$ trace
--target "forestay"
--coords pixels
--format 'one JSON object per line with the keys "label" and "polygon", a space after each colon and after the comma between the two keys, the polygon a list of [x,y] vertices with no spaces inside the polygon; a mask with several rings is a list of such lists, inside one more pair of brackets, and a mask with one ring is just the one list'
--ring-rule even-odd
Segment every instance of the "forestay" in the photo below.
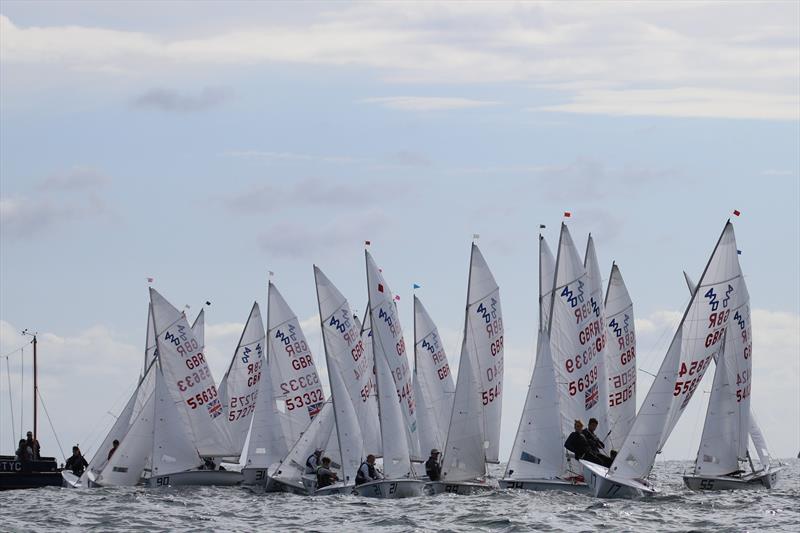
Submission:
{"label": "forestay", "polygon": [[241,454],[257,405],[261,377],[265,370],[264,345],[265,332],[257,301],[252,307],[229,367],[220,385],[219,392],[222,400],[228,431],[237,456]]}
{"label": "forestay", "polygon": [[607,440],[607,450],[618,449],[630,430],[636,415],[636,341],[633,305],[618,266],[613,263],[607,289],[605,303],[607,347],[606,360],[608,379],[608,416],[610,435]]}
{"label": "forestay", "polygon": [[556,264],[556,270],[549,330],[551,350],[560,406],[562,435],[569,435],[576,419],[582,420],[585,425],[589,418],[598,419],[600,432],[607,432],[607,379],[604,356],[606,337],[599,286],[599,280],[589,278],[566,225],[562,224]]}
{"label": "forestay", "polygon": [[414,295],[414,314],[415,354],[414,381],[421,451],[423,455],[433,448],[443,450],[447,436],[447,429],[454,401],[455,387],[446,355],[437,328],[419,298]]}
{"label": "forestay", "polygon": [[295,442],[307,425],[317,414],[325,401],[323,389],[316,369],[315,362],[297,317],[288,305],[274,284],[269,282],[268,305],[269,310],[267,334],[268,344],[268,354],[279,411],[286,415],[281,418],[288,423],[284,430],[289,443]]}
{"label": "forestay", "polygon": [[162,372],[157,368],[155,372],[155,379],[154,406],[155,412],[152,460],[152,476],[155,477],[189,470],[200,467],[203,463],[190,437],[181,431],[176,431],[175,428],[180,426],[180,416],[175,403],[168,389],[168,385]]}
{"label": "forestay", "polygon": [[375,391],[374,364],[371,347],[367,345],[369,339],[362,339],[361,326],[354,316],[347,300],[319,268],[315,266],[314,269],[320,317],[327,360],[335,361],[341,373],[341,377],[357,417],[366,452],[378,456],[381,452],[380,427],[379,423],[377,397]]}
{"label": "forestay", "polygon": [[550,479],[563,476],[567,473],[563,446],[566,436],[560,420],[558,394],[553,367],[548,330],[555,270],[555,259],[544,238],[540,235],[539,242],[539,322],[535,365],[524,408],[505,476],[520,479]]}
{"label": "forestay", "polygon": [[[382,357],[388,366],[396,388],[396,398],[401,408],[409,450],[413,459],[421,461],[416,414],[416,404],[412,378],[401,327],[394,299],[388,285],[369,252],[365,250],[370,313],[373,341],[373,352],[376,363]],[[383,393],[386,398],[388,387],[387,383],[383,382],[383,391],[379,391],[379,395]],[[384,453],[387,445],[385,440],[387,433],[382,430]],[[397,439],[401,433],[391,434],[391,438]],[[384,403],[380,403],[382,412]],[[383,413],[380,420],[384,422]]]}
{"label": "forestay", "polygon": [[610,469],[610,474],[616,477],[631,479],[641,479],[648,475],[652,468],[657,453],[665,443],[696,390],[712,360],[723,347],[724,333],[733,315],[730,311],[735,305],[742,286],[733,226],[728,222],[725,227],[679,325],[654,382],[647,395],[628,435]]}
{"label": "forestay", "polygon": [[180,403],[178,409],[190,427],[194,443],[202,456],[232,456],[237,455],[226,430],[222,404],[212,375],[205,358],[201,344],[197,340],[184,315],[174,307],[156,291],[151,287],[150,293],[161,364],[168,389]]}
{"label": "forestay", "polygon": [[719,353],[701,441],[695,465],[695,473],[699,475],[726,475],[739,469],[739,461],[746,458],[750,425],[750,403],[752,360],[752,331],[750,323],[749,294],[740,271],[740,288],[734,298],[735,304],[728,305],[732,315],[724,339],[724,349]]}

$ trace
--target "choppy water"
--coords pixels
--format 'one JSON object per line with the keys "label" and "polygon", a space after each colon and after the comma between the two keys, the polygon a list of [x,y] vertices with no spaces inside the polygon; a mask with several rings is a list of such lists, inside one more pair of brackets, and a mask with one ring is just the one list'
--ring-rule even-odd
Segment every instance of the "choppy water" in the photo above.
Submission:
{"label": "choppy water", "polygon": [[659,496],[639,501],[594,499],[589,497],[559,492],[496,491],[474,496],[443,495],[402,500],[376,500],[350,496],[304,497],[285,494],[265,494],[241,487],[160,489],[128,488],[75,490],[54,488],[0,492],[0,531],[15,531],[313,531],[345,533],[352,531],[541,531],[792,531],[800,531],[800,460],[787,460],[780,485],[771,491],[752,491],[693,493],[684,488],[680,475],[689,462],[669,462],[656,464],[654,479],[663,492]]}

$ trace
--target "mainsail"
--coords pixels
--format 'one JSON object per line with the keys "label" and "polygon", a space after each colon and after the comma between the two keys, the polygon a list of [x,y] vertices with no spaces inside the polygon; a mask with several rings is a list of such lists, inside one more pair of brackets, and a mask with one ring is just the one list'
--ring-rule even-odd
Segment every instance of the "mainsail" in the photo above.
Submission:
{"label": "mainsail", "polygon": [[455,387],[446,355],[437,328],[419,298],[414,295],[414,317],[415,351],[414,382],[421,450],[423,454],[434,448],[440,450],[444,448],[447,435],[447,428],[454,401]]}
{"label": "mainsail", "polygon": [[222,400],[225,417],[228,425],[227,429],[237,456],[241,454],[258,404],[258,394],[262,375],[267,379],[269,374],[265,372],[264,342],[265,336],[264,328],[258,304],[254,303],[228,369],[220,385],[219,393]]}
{"label": "mainsail", "polygon": [[605,303],[606,334],[608,341],[606,348],[607,354],[606,360],[608,379],[608,419],[610,434],[607,439],[607,450],[616,449],[622,444],[632,425],[636,414],[636,342],[633,305],[618,266],[613,263],[607,289]]}
{"label": "mainsail", "polygon": [[[409,450],[413,459],[421,460],[416,415],[416,404],[411,372],[395,302],[388,285],[369,252],[365,250],[369,301],[370,323],[372,330],[373,348],[376,370],[380,374],[378,361],[383,358],[393,379],[396,390],[396,398],[400,405]],[[379,387],[379,403],[381,411],[381,422],[384,423],[384,404],[380,399],[382,393],[385,402],[388,398],[388,385],[385,380]],[[387,432],[382,429],[382,435],[385,461],[387,444],[386,440]],[[391,439],[397,440],[402,433],[388,433]]]}
{"label": "mainsail", "polygon": [[[168,390],[180,403],[178,407],[182,420],[187,421],[196,447],[202,456],[235,456],[237,453],[226,430],[222,404],[212,375],[202,350],[202,344],[197,340],[184,315],[175,308],[154,289],[150,287],[150,294],[159,353],[159,358]],[[179,423],[176,427],[184,425]]]}
{"label": "mainsail", "polygon": [[653,384],[646,397],[629,433],[611,467],[609,473],[615,477],[626,479],[642,479],[650,473],[657,454],[665,443],[696,390],[712,360],[723,348],[726,327],[733,318],[732,310],[743,288],[733,227],[728,221],[721,235],[688,305]]}

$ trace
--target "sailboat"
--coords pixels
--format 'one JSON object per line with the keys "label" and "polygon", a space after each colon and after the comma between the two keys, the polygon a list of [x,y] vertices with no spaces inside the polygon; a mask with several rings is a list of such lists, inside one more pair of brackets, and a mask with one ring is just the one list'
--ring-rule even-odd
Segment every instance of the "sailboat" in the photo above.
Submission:
{"label": "sailboat", "polygon": [[448,426],[455,396],[455,386],[446,354],[436,326],[419,298],[415,295],[413,300],[415,345],[414,354],[414,384],[419,430],[420,449],[423,454],[430,450],[443,450],[446,442]]}
{"label": "sailboat", "polygon": [[504,334],[502,312],[498,286],[477,245],[472,243],[463,339],[454,401],[442,461],[442,479],[428,484],[434,494],[444,492],[467,494],[494,488],[485,481],[488,462],[498,462],[500,423],[502,407],[504,353],[503,342]]}
{"label": "sailboat", "polygon": [[[151,286],[150,291],[154,328],[158,352],[158,369],[154,394],[154,435],[150,472],[145,472],[147,486],[211,484],[218,485],[238,484],[241,480],[240,472],[220,470],[201,470],[204,458],[229,457],[237,455],[223,418],[223,406],[202,349],[184,314],[180,312]],[[187,441],[194,454],[188,452]],[[195,460],[195,455],[200,461],[199,465]]]}
{"label": "sailboat", "polygon": [[609,468],[583,461],[585,477],[592,494],[599,497],[619,498],[654,494],[658,490],[646,479],[652,469],[656,456],[666,442],[701,381],[712,360],[720,354],[725,344],[725,332],[734,315],[731,311],[737,304],[741,294],[746,291],[740,270],[733,226],[728,220],[724,228],[681,320],[656,377],[619,452]]}
{"label": "sailboat", "polygon": [[382,274],[369,253],[365,250],[369,304],[369,312],[365,320],[369,320],[375,367],[382,441],[384,479],[373,481],[356,486],[354,490],[357,495],[382,498],[401,498],[423,495],[424,481],[417,479],[411,461],[413,455],[419,455],[419,441],[417,435],[416,409],[412,378],[394,298]]}
{"label": "sailboat", "polygon": [[[752,348],[753,342],[749,295],[743,278],[737,305],[731,309],[734,323],[729,324],[722,350],[715,360],[716,367],[701,440],[693,472],[683,476],[684,483],[692,490],[726,490],[772,488],[778,481],[782,467],[772,465],[763,435],[755,420],[751,410]],[[759,458],[760,468],[756,468],[748,448],[749,437],[753,440]],[[684,272],[691,293],[696,289]],[[750,473],[746,472],[743,462],[750,466]]]}
{"label": "sailboat", "polygon": [[501,488],[516,488],[530,490],[561,490],[573,492],[587,492],[581,466],[572,453],[564,449],[564,443],[572,431],[574,419],[586,420],[596,417],[600,428],[607,428],[608,399],[605,358],[606,326],[603,316],[600,281],[591,236],[587,244],[586,260],[582,262],[566,225],[562,223],[557,256],[555,260],[544,238],[539,237],[539,325],[536,361],[521,421],[504,477],[500,482]]}

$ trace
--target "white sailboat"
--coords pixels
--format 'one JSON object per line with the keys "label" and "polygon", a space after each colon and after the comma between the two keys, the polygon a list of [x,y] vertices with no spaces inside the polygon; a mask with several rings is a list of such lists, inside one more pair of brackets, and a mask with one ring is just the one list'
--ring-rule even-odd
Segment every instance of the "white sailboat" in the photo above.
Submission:
{"label": "white sailboat", "polygon": [[646,479],[651,471],[657,455],[665,443],[696,390],[712,360],[723,349],[726,329],[734,314],[730,311],[736,304],[740,294],[745,291],[739,266],[733,225],[728,221],[717,243],[696,289],[693,294],[657,375],[618,454],[609,468],[583,461],[586,480],[593,495],[600,497],[631,497],[658,492]]}
{"label": "white sailboat", "polygon": [[422,495],[425,483],[416,477],[411,461],[414,450],[419,456],[419,443],[417,435],[416,408],[410,370],[401,328],[392,294],[384,278],[368,251],[365,251],[369,300],[369,311],[368,316],[375,364],[382,442],[384,479],[357,485],[354,490],[357,495],[382,498],[402,498]]}
{"label": "white sailboat", "polygon": [[531,490],[562,490],[574,492],[587,492],[587,487],[576,474],[563,444],[566,438],[559,413],[561,402],[551,354],[549,328],[555,277],[555,259],[544,237],[539,235],[539,318],[535,365],[518,430],[504,476],[499,482],[501,488],[513,488]]}
{"label": "white sailboat", "polygon": [[605,298],[606,335],[608,340],[606,361],[608,378],[608,421],[610,434],[606,439],[607,450],[618,450],[631,428],[636,415],[636,385],[637,381],[636,362],[636,341],[633,305],[618,266],[614,263],[612,267]]}
{"label": "white sailboat", "polygon": [[[198,458],[229,457],[237,455],[224,422],[222,404],[200,343],[195,336],[184,315],[151,287],[150,293],[160,372],[156,373],[155,428],[154,445],[150,476],[146,483],[151,486],[194,484],[235,484],[241,481],[241,473],[218,470],[204,470],[202,476],[189,471],[184,475],[175,468],[181,465],[195,465],[193,455],[183,452],[184,440],[190,442]],[[169,393],[169,397],[159,396],[158,383]],[[172,442],[181,453],[170,448]],[[159,428],[163,429],[163,437],[159,435]],[[177,416],[172,416],[172,408]],[[192,457],[191,462],[185,457]],[[185,460],[178,461],[179,456]]]}
{"label": "white sailboat", "polygon": [[[742,280],[742,290],[737,299],[738,304],[732,308],[733,318],[725,335],[724,348],[715,360],[716,368],[701,440],[693,472],[683,476],[685,484],[692,490],[726,490],[771,488],[777,483],[782,467],[771,464],[765,441],[761,432],[754,420],[750,403],[751,395],[753,342],[749,298],[744,280]],[[748,442],[751,435],[759,457],[760,468],[756,468],[748,449]],[[691,292],[695,288],[689,283]],[[750,472],[745,471],[749,465]]]}
{"label": "white sailboat", "polygon": [[473,243],[471,249],[464,331],[455,395],[442,462],[442,479],[428,484],[434,493],[449,492],[461,494],[468,494],[493,488],[485,479],[487,472],[487,463],[497,461],[502,403],[503,357],[504,353],[503,342],[504,334],[502,312],[498,286],[478,247]]}
{"label": "white sailboat", "polygon": [[423,454],[433,449],[443,450],[446,442],[448,426],[455,396],[455,386],[444,348],[435,325],[419,298],[414,295],[414,336],[415,340],[414,377],[415,398],[417,402],[417,416],[419,427],[420,450]]}

